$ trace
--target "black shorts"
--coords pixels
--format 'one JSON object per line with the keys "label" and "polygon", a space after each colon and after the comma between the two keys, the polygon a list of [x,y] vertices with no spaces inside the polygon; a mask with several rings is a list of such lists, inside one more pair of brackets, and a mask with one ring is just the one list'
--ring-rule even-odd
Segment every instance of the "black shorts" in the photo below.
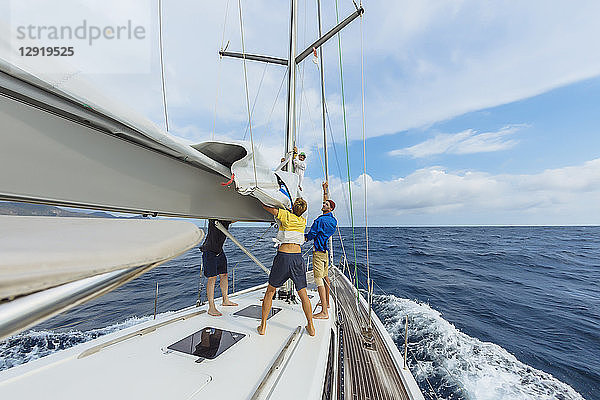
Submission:
{"label": "black shorts", "polygon": [[202,252],[203,270],[204,274],[207,278],[214,277],[218,275],[227,273],[227,260],[224,252],[223,251],[218,254],[208,250]]}
{"label": "black shorts", "polygon": [[305,262],[302,257],[301,253],[291,253],[277,252],[273,262],[269,277],[269,284],[275,287],[279,287],[283,285],[287,279],[291,278],[297,291],[307,287]]}

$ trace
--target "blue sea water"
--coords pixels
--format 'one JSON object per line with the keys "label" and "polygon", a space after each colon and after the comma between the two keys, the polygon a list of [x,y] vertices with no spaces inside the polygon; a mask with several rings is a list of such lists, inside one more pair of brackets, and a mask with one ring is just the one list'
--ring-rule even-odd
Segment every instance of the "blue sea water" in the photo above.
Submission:
{"label": "blue sea water", "polygon": [[[427,399],[577,399],[600,400],[600,227],[443,227],[439,228],[369,228],[369,256],[371,277],[375,283],[375,310],[399,347],[404,345],[404,318],[408,316],[409,357],[410,367]],[[194,304],[198,296],[200,252],[194,249],[117,290],[0,343],[0,369],[5,369],[151,318],[156,281],[160,284],[159,313],[175,310]],[[265,278],[262,272],[228,241],[226,245],[230,271],[235,268],[235,285],[237,290],[263,283]],[[241,228],[234,225],[230,230],[268,266],[275,253],[271,239],[273,231],[268,228]],[[355,231],[357,268],[360,286],[366,282],[365,229],[358,227]],[[354,272],[354,248],[351,228],[341,228],[350,269]],[[336,239],[336,262],[343,253]]]}

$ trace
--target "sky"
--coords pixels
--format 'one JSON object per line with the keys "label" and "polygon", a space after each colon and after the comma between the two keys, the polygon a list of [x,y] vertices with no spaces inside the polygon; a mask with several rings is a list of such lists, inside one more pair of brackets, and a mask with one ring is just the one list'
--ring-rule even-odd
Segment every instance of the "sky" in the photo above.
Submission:
{"label": "sky", "polygon": [[[338,42],[336,37],[323,46],[329,131],[327,135],[332,196],[338,205],[337,215],[342,225],[350,225],[349,187],[355,225],[389,226],[454,225],[549,225],[600,224],[600,23],[600,2],[540,1],[364,1],[364,19],[355,21],[340,35],[346,123],[344,130]],[[170,133],[192,143],[211,139],[250,140],[243,63],[237,59],[220,59],[216,52],[228,43],[229,51],[242,51],[238,1],[200,2],[189,0],[163,0],[163,27],[165,74]],[[123,72],[109,70],[111,58],[80,64],[78,77],[98,86],[112,102],[124,104],[164,128],[160,73],[156,2],[138,0],[106,7],[89,7],[109,22],[118,7],[149,25],[147,46],[123,53],[118,60]],[[286,70],[284,66],[247,62],[253,141],[275,164],[283,152],[286,86],[281,87]],[[320,183],[323,179],[319,69],[310,56],[298,68],[298,147],[307,153],[306,193],[310,220],[320,213]],[[289,3],[275,0],[241,0],[245,51],[287,58]],[[304,50],[317,36],[316,1],[298,2],[298,50]],[[323,25],[325,31],[336,24],[335,2],[323,0]],[[343,18],[355,9],[351,0],[339,1],[339,17]],[[37,8],[36,1],[18,3]],[[364,131],[362,107],[362,87],[364,91]],[[73,11],[72,20],[82,17]],[[366,156],[363,160],[363,133]],[[15,7],[8,2],[0,7]]]}

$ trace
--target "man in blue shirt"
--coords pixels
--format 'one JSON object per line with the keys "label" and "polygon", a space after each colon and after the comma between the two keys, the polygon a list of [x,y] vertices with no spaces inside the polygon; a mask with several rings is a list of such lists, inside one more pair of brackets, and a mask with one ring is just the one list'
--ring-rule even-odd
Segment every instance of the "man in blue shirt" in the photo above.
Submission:
{"label": "man in blue shirt", "polygon": [[313,270],[314,278],[318,291],[321,302],[321,312],[313,315],[313,318],[320,319],[328,319],[330,281],[328,277],[328,265],[329,261],[328,252],[328,240],[335,232],[337,225],[337,221],[332,212],[335,207],[335,202],[328,198],[328,185],[325,181],[323,184],[323,204],[322,208],[323,214],[314,221],[309,232],[305,236],[306,241],[314,240],[313,263]]}

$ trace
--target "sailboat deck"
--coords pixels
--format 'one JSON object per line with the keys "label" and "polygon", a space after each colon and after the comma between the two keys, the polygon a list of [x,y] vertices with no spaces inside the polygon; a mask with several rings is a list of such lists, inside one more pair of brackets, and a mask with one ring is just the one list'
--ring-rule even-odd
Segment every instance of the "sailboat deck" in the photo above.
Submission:
{"label": "sailboat deck", "polygon": [[[336,268],[331,268],[332,302],[329,320],[314,320],[317,335],[311,338],[304,329],[306,321],[300,304],[274,299],[273,306],[281,309],[268,320],[266,336],[259,336],[256,330],[260,320],[239,314],[250,306],[259,311],[266,284],[239,292],[230,297],[240,305],[233,307],[219,307],[224,316],[211,318],[206,312],[206,305],[163,314],[157,318],[4,371],[0,371],[0,398],[44,398],[48,394],[65,400],[78,399],[84,396],[88,399],[129,398],[198,400],[210,398],[245,399],[333,399],[344,400],[367,399],[402,399],[419,400],[424,399],[412,375],[400,365],[402,358],[378,318],[373,314],[373,350],[365,348],[362,329],[368,321],[368,308],[362,297],[357,309],[354,287]],[[231,347],[219,345],[218,355],[212,359],[173,350],[173,345],[194,334],[198,340],[187,346],[192,353],[203,342],[210,342],[204,335],[208,328],[232,332]],[[314,310],[319,299],[310,272],[308,292]]]}
{"label": "sailboat deck", "polygon": [[338,319],[340,323],[340,330],[338,338],[341,342],[343,356],[339,362],[343,364],[343,385],[343,396],[338,398],[347,400],[362,399],[394,400],[423,399],[422,395],[414,379],[408,370],[404,370],[398,363],[401,359],[398,350],[389,337],[387,342],[381,333],[384,327],[373,313],[372,345],[366,348],[362,329],[368,325],[368,308],[362,298],[358,308],[357,307],[355,290],[347,279],[339,270],[333,268],[332,285],[338,304]]}
{"label": "sailboat deck", "polygon": [[[321,398],[331,334],[331,320],[315,320],[316,336],[311,338],[304,329],[306,321],[300,304],[290,304],[282,300],[273,300],[273,306],[282,309],[269,319],[265,337],[256,332],[259,320],[234,314],[250,305],[260,306],[265,289],[263,285],[231,297],[240,305],[235,307],[218,307],[223,313],[222,317],[211,317],[205,312],[206,306],[189,308],[173,313],[166,313],[153,320],[116,332],[34,361],[0,372],[0,398],[44,398],[51,392],[52,398],[71,399],[111,399],[115,398],[176,399],[205,399],[209,398],[250,399],[282,352],[295,330],[301,333],[287,351],[285,361],[275,369],[274,379],[266,384],[260,398],[267,398],[306,399]],[[169,346],[207,327],[217,328],[245,335],[215,358],[198,361],[199,356],[168,350]],[[309,291],[313,308],[318,301],[318,293]]]}

